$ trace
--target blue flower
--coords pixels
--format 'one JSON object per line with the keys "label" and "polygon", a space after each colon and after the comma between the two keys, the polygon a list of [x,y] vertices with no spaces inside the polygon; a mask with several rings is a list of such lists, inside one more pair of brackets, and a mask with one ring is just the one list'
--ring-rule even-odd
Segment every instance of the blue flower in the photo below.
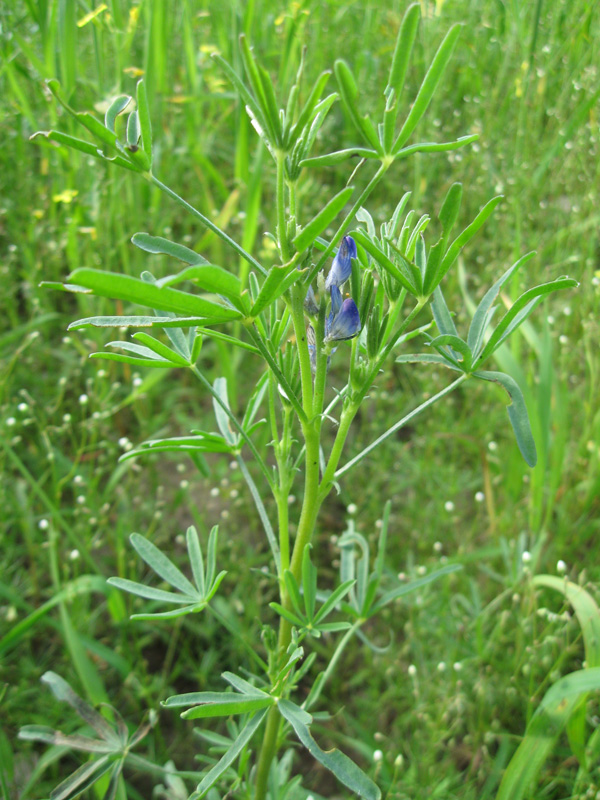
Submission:
{"label": "blue flower", "polygon": [[351,263],[351,259],[357,257],[357,250],[355,240],[350,236],[344,236],[339,247],[326,281],[326,289],[330,289],[333,286],[340,287],[350,276],[352,267]]}
{"label": "blue flower", "polygon": [[343,301],[341,293],[337,285],[333,284],[330,289],[331,299],[331,312],[328,316],[325,323],[325,343],[337,340],[347,340],[353,338],[360,332],[361,324],[358,309],[353,299],[349,298]]}

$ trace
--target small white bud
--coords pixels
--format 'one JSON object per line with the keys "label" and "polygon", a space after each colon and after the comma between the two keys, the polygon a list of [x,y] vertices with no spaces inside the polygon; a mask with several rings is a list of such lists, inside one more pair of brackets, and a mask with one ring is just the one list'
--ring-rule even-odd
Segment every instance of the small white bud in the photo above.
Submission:
{"label": "small white bud", "polygon": [[481,503],[484,501],[485,497],[484,493],[481,491],[477,491],[474,497],[474,498],[477,503]]}
{"label": "small white bud", "polygon": [[403,756],[404,755],[400,754],[395,758],[394,762],[394,766],[399,769],[403,766],[404,760]]}
{"label": "small white bud", "polygon": [[567,570],[567,565],[565,561],[561,559],[557,562],[556,568],[558,573],[561,574],[565,574]]}
{"label": "small white bud", "polygon": [[49,519],[42,518],[38,523],[38,528],[43,531],[48,530],[50,524],[48,520]]}
{"label": "small white bud", "polygon": [[462,663],[457,661],[458,662],[454,662],[453,667],[454,671],[459,672],[462,670]]}
{"label": "small white bud", "polygon": [[383,759],[383,752],[379,749],[378,749],[374,751],[373,756],[373,760],[376,764],[377,763],[381,762]]}
{"label": "small white bud", "polygon": [[443,546],[441,542],[437,541],[436,541],[433,546],[433,550],[437,553],[441,553]]}
{"label": "small white bud", "polygon": [[7,427],[12,427],[16,425],[16,419],[13,417],[8,417],[5,423]]}
{"label": "small white bud", "polygon": [[449,500],[445,502],[444,507],[447,512],[451,512],[454,510],[455,506],[453,502],[454,501]]}
{"label": "small white bud", "polygon": [[22,402],[18,404],[17,408],[19,412],[24,413],[28,411],[28,404],[24,402]]}
{"label": "small white bud", "polygon": [[441,673],[446,671],[446,663],[442,661],[438,663],[437,667],[437,671]]}
{"label": "small white bud", "polygon": [[86,501],[86,497],[83,495],[78,495],[76,499],[77,504],[82,505],[84,505]]}
{"label": "small white bud", "polygon": [[488,448],[490,452],[496,452],[498,448],[498,446],[496,442],[494,441],[490,441],[488,445]]}
{"label": "small white bud", "polygon": [[78,486],[83,485],[84,483],[84,479],[81,475],[77,474],[78,475],[75,475],[73,479],[73,483]]}
{"label": "small white bud", "polygon": [[423,576],[425,575],[427,571],[425,566],[421,565],[417,567],[417,573],[419,576]]}
{"label": "small white bud", "polygon": [[210,491],[210,496],[213,497],[218,497],[220,493],[220,491],[218,487],[213,487]]}
{"label": "small white bud", "polygon": [[80,553],[78,549],[72,549],[74,550],[70,551],[69,556],[70,560],[75,561],[79,559],[80,557]]}
{"label": "small white bud", "polygon": [[188,489],[189,485],[189,481],[185,479],[184,479],[180,481],[180,485],[179,483],[181,489],[184,490]]}
{"label": "small white bud", "polygon": [[414,678],[417,674],[417,669],[415,665],[411,663],[408,667],[408,672],[409,676]]}
{"label": "small white bud", "polygon": [[88,395],[86,394],[81,394],[78,399],[79,405],[83,406],[87,405],[89,401]]}
{"label": "small white bud", "polygon": [[292,505],[296,500],[296,496],[292,494],[290,494],[287,499],[288,505]]}
{"label": "small white bud", "polygon": [[134,388],[138,388],[142,386],[143,382],[143,380],[141,377],[137,377],[132,380],[132,385]]}
{"label": "small white bud", "polygon": [[347,514],[352,515],[356,514],[357,510],[357,505],[353,503],[350,503],[347,507]]}
{"label": "small white bud", "polygon": [[63,423],[65,424],[69,424],[72,420],[72,415],[69,413],[65,413],[63,416]]}
{"label": "small white bud", "polygon": [[528,564],[532,561],[532,556],[530,552],[525,550],[522,554],[522,561],[524,564]]}

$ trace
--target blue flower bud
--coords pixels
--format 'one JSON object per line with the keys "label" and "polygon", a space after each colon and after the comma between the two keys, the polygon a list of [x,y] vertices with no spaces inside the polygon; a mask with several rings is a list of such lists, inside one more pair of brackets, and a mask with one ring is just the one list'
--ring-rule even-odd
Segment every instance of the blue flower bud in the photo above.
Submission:
{"label": "blue flower bud", "polygon": [[310,284],[304,303],[305,310],[309,315],[314,316],[318,315],[319,309],[316,299],[314,291]]}
{"label": "blue flower bud", "polygon": [[339,247],[326,281],[326,288],[329,289],[334,285],[340,287],[350,276],[352,267],[351,263],[351,259],[357,257],[357,250],[355,240],[350,236],[344,236]]}
{"label": "blue flower bud", "polygon": [[[346,340],[355,337],[360,331],[361,326],[359,314],[357,306],[352,298],[347,298],[341,305],[337,314],[330,315],[327,321],[325,338],[325,342],[336,340]],[[332,304],[333,302],[333,292],[332,294]]]}

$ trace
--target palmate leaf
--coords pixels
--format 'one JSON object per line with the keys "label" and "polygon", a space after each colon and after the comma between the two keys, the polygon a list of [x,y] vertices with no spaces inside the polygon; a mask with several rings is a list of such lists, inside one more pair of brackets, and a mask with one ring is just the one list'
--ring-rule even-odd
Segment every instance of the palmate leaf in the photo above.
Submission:
{"label": "palmate leaf", "polygon": [[133,547],[143,560],[155,573],[177,591],[167,591],[119,577],[108,578],[109,584],[128,592],[147,599],[179,605],[178,609],[162,612],[145,613],[132,615],[132,619],[170,618],[200,611],[204,609],[213,597],[226,574],[225,570],[216,575],[216,557],[218,526],[213,528],[209,537],[207,562],[205,568],[198,536],[194,526],[189,526],[186,536],[189,557],[195,584],[191,582],[165,554],[151,542],[139,534],[134,533],[129,537]]}
{"label": "palmate leaf", "polygon": [[31,725],[24,726],[19,733],[19,738],[31,741],[37,741],[60,747],[67,747],[87,753],[98,753],[99,757],[82,765],[50,793],[51,800],[70,800],[80,795],[102,777],[107,771],[112,771],[108,787],[103,796],[103,800],[114,800],[123,766],[130,751],[145,736],[156,721],[156,714],[151,711],[149,721],[143,721],[135,732],[130,736],[126,725],[116,709],[110,707],[110,711],[115,721],[113,725],[73,691],[67,682],[54,672],[46,672],[42,677],[42,681],[50,686],[57,699],[68,703],[86,723],[96,731],[100,738],[96,739],[80,735],[66,735],[59,731],[55,731],[45,726]]}

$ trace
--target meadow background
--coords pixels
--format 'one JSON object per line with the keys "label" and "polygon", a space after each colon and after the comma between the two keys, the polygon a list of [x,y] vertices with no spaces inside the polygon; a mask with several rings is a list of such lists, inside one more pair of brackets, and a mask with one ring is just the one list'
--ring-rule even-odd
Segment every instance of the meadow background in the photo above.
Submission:
{"label": "meadow background", "polygon": [[[264,546],[242,476],[224,459],[212,458],[208,475],[200,475],[190,461],[164,459],[117,463],[122,451],[151,436],[183,433],[211,414],[210,402],[181,371],[134,372],[121,364],[86,359],[113,336],[104,331],[64,332],[72,318],[115,312],[114,303],[39,289],[40,280],[61,280],[77,266],[93,266],[139,276],[148,258],[129,243],[134,232],[145,231],[184,243],[235,272],[237,258],[164,195],[135,176],[28,137],[39,129],[74,130],[45,87],[44,78],[57,77],[74,107],[103,113],[109,100],[145,76],[154,127],[156,174],[256,254],[269,253],[265,231],[274,229],[271,165],[223,74],[209,56],[215,50],[239,67],[238,34],[244,32],[278,84],[284,102],[305,44],[308,83],[341,56],[353,66],[365,110],[379,108],[379,87],[389,62],[406,2],[181,2],[116,0],[98,7],[73,0],[27,0],[0,6],[0,188],[0,439],[0,792],[4,798],[43,797],[80,762],[72,756],[15,740],[19,725],[37,723],[71,730],[77,721],[38,681],[46,669],[57,671],[93,702],[109,699],[131,721],[172,691],[213,688],[221,670],[247,660],[244,643],[256,641],[273,586],[259,571]],[[332,742],[351,748],[393,798],[494,798],[501,773],[547,687],[565,673],[580,668],[584,657],[579,627],[554,594],[532,590],[530,575],[556,572],[559,559],[570,577],[598,598],[600,517],[599,302],[600,296],[600,6],[591,1],[424,1],[409,92],[417,90],[425,65],[452,21],[465,22],[449,71],[418,131],[421,142],[479,132],[479,143],[455,152],[419,155],[395,165],[367,205],[376,221],[386,220],[405,190],[412,191],[411,207],[433,216],[453,180],[465,187],[460,223],[467,224],[490,197],[501,192],[506,199],[463,255],[444,289],[465,328],[473,300],[519,256],[534,248],[538,254],[505,293],[508,303],[522,288],[565,274],[580,280],[580,289],[553,295],[497,355],[496,365],[521,380],[538,446],[538,465],[528,469],[513,439],[500,390],[480,383],[455,394],[385,444],[324,507],[317,556],[333,580],[339,556],[335,541],[350,523],[374,541],[385,500],[392,500],[388,569],[412,578],[444,561],[463,563],[464,570],[399,604],[367,634],[381,651],[357,645],[346,654],[340,681],[329,688],[329,707],[340,710],[326,732]],[[221,524],[221,567],[231,570],[213,604],[235,636],[209,615],[187,617],[174,628],[127,619],[135,602],[105,585],[110,575],[140,577],[140,568],[126,537],[135,530],[184,558],[181,533],[193,522],[204,536],[214,523]],[[350,438],[350,455],[423,398],[450,382],[441,372],[395,363],[363,408]],[[177,715],[165,710],[145,746],[149,759],[191,769],[194,754],[206,746]],[[544,768],[534,798],[595,797],[600,768],[575,787],[578,766],[564,737]],[[258,367],[248,359],[236,364],[214,343],[204,344],[203,369],[228,378],[234,402]],[[308,217],[343,187],[351,170],[343,165],[312,173],[301,198]],[[338,103],[324,126],[319,153],[355,144],[357,140]],[[308,759],[302,766],[306,785],[328,798],[340,789]],[[149,797],[156,781],[128,772],[130,798]]]}

